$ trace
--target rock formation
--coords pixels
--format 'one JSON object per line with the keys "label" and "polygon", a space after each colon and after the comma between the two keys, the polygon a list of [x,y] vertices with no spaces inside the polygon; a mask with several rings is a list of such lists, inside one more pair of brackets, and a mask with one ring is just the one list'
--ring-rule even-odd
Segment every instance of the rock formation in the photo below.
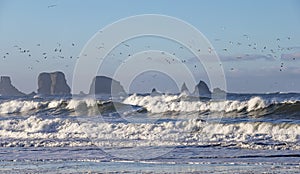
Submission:
{"label": "rock formation", "polygon": [[1,96],[24,96],[25,94],[21,92],[17,89],[11,84],[11,80],[10,77],[6,76],[1,76],[0,87],[0,92]]}
{"label": "rock formation", "polygon": [[184,93],[189,94],[190,93],[185,83],[184,82],[181,88],[181,93]]}
{"label": "rock formation", "polygon": [[225,100],[227,95],[226,91],[223,90],[219,88],[214,88],[212,94],[212,98],[215,99]]}
{"label": "rock formation", "polygon": [[108,77],[102,76],[96,76],[93,80],[91,84],[89,94],[108,94],[112,96],[123,94],[125,94],[125,91],[122,85],[117,81]]}
{"label": "rock formation", "polygon": [[72,94],[70,92],[71,90],[66,81],[64,73],[60,72],[45,73],[44,71],[44,73],[40,73],[38,77],[38,94],[47,95],[68,95]]}
{"label": "rock formation", "polygon": [[211,92],[208,87],[206,83],[204,81],[200,81],[195,87],[193,94],[193,95],[198,96],[210,97],[211,93]]}
{"label": "rock formation", "polygon": [[227,93],[223,90],[219,88],[214,88],[213,91],[214,94],[224,94],[225,92],[225,94]]}
{"label": "rock formation", "polygon": [[162,94],[155,89],[157,88],[153,88],[150,95],[153,96],[157,96]]}

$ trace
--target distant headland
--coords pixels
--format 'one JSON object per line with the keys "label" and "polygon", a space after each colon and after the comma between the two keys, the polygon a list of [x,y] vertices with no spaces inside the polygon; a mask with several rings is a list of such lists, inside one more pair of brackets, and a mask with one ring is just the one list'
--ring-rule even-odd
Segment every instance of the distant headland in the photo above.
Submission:
{"label": "distant headland", "polygon": [[[40,95],[58,95],[67,96],[71,95],[71,89],[67,82],[64,72],[57,71],[55,72],[43,72],[38,75],[37,89],[37,93],[33,92],[29,94],[26,94],[20,91],[15,87],[13,85],[10,76],[1,76],[0,87],[0,96],[24,96],[28,95],[33,96],[37,94]],[[124,89],[120,82],[113,79],[109,77],[103,76],[96,76],[93,80],[90,85],[90,89],[88,94],[118,94],[116,95],[122,94],[126,94]],[[204,81],[200,81],[194,88],[194,92],[190,93],[185,83],[184,82],[181,88],[181,93],[185,93],[188,95],[209,97],[213,94],[221,94],[226,92],[216,87],[212,92]],[[159,94],[154,87],[151,94]],[[84,92],[80,92],[81,95],[84,95]]]}

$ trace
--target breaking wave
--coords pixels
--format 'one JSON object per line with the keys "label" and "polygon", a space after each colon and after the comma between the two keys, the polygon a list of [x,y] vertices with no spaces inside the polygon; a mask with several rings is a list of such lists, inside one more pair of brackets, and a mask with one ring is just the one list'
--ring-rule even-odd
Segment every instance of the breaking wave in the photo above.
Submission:
{"label": "breaking wave", "polygon": [[44,115],[48,114],[53,115],[97,115],[117,112],[120,114],[129,114],[137,112],[159,113],[174,112],[189,113],[187,112],[212,113],[224,113],[229,116],[239,115],[258,116],[264,116],[271,115],[274,117],[278,116],[300,118],[300,101],[296,100],[267,100],[257,96],[246,100],[227,100],[221,101],[205,100],[205,101],[180,95],[142,96],[134,94],[120,102],[104,101],[93,99],[64,99],[43,101],[34,99],[2,101],[0,104],[0,115]]}
{"label": "breaking wave", "polygon": [[96,122],[83,122],[70,118],[66,119],[60,118],[43,118],[35,116],[31,116],[25,119],[9,119],[0,121],[0,147],[21,147],[32,146],[36,147],[73,146],[125,147],[134,146],[179,146],[183,145],[202,146],[227,146],[257,149],[295,149],[300,150],[300,127],[298,124],[286,123],[280,123],[276,124],[265,122],[250,122],[225,124],[213,123],[208,123],[200,119],[193,119],[182,121],[170,121],[159,123],[118,123]]}

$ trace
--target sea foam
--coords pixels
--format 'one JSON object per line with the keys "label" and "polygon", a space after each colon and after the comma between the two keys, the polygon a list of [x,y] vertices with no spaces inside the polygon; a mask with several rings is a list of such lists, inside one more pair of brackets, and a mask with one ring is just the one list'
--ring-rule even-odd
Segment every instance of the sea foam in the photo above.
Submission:
{"label": "sea foam", "polygon": [[159,123],[128,123],[88,122],[80,122],[80,120],[56,118],[40,118],[36,116],[32,116],[25,119],[10,119],[0,121],[0,137],[1,141],[0,146],[8,146],[20,144],[25,146],[32,145],[32,141],[38,146],[84,146],[88,144],[93,144],[97,146],[108,146],[125,147],[133,145],[136,146],[149,146],[153,145],[158,146],[198,145],[205,145],[218,144],[222,146],[229,144],[233,146],[243,147],[276,149],[277,148],[299,148],[300,138],[300,128],[298,124],[284,123],[276,124],[264,122],[251,122],[226,124],[216,123],[208,123],[199,119],[191,119],[184,121],[170,121]]}
{"label": "sea foam", "polygon": [[177,95],[172,95],[150,96],[145,96],[131,95],[123,101],[125,104],[136,105],[144,107],[150,112],[155,113],[161,113],[170,111],[179,112],[207,111],[220,112],[225,111],[223,112],[241,111],[245,110],[249,112],[253,111],[267,107],[266,102],[260,97],[254,97],[247,101],[230,100],[222,101],[190,101],[182,100],[181,96]]}

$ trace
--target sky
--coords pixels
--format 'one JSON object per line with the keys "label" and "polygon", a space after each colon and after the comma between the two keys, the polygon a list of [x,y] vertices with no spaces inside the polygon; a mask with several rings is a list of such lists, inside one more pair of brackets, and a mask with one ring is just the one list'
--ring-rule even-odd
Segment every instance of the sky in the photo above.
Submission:
{"label": "sky", "polygon": [[[13,84],[20,90],[27,93],[37,90],[37,76],[41,72],[64,71],[69,85],[72,86],[74,71],[78,58],[88,42],[95,34],[107,26],[124,18],[137,15],[150,14],[165,15],[180,19],[191,25],[201,32],[211,45],[212,49],[221,60],[220,65],[223,69],[226,82],[226,90],[230,92],[247,93],[290,92],[300,92],[300,2],[296,0],[247,0],[243,1],[235,0],[222,1],[218,0],[203,1],[199,0],[180,1],[164,0],[96,0],[83,1],[77,0],[0,0],[0,76],[7,75],[11,77]],[[202,63],[195,62],[195,56],[186,48],[180,50],[178,43],[163,38],[151,37],[129,39],[130,53],[126,51],[122,43],[114,48],[107,57],[104,71],[98,70],[99,75],[112,75],[109,73],[105,74],[106,70],[117,69],[117,61],[123,62],[127,59],[119,53],[141,56],[140,51],[145,51],[146,45],[151,43],[151,49],[159,50],[177,54],[180,60],[191,70],[197,81],[204,80],[209,84],[209,78]],[[159,62],[178,74],[170,78],[162,72],[149,71],[140,73],[129,85],[126,79],[116,79],[127,85],[131,92],[145,92],[155,87],[161,91],[176,92],[180,87],[173,82],[179,78],[181,83],[185,80],[178,69],[167,61]],[[188,88],[192,91],[194,86],[188,83]],[[83,92],[88,92],[86,87],[82,86]],[[166,28],[171,31],[175,28]],[[183,32],[182,35],[189,34]],[[163,55],[161,59],[166,59]],[[76,93],[80,91],[72,91]]]}

